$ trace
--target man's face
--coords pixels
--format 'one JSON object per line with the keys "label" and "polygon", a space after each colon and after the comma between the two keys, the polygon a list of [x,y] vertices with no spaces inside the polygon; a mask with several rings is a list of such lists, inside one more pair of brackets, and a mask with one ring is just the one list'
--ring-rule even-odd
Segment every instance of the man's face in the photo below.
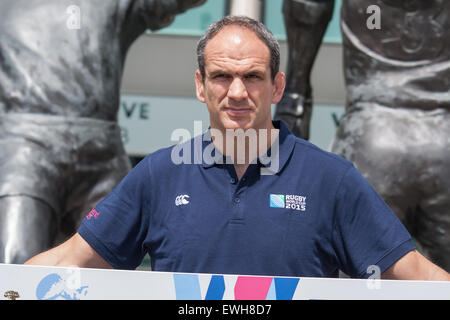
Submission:
{"label": "man's face", "polygon": [[282,96],[285,84],[285,75],[279,71],[272,82],[270,68],[270,51],[263,41],[252,31],[246,28],[232,25],[225,27],[209,41],[205,49],[205,79],[203,79],[199,70],[196,71],[196,80],[197,96],[200,101],[206,103],[210,114],[210,126],[223,131],[227,129],[267,129],[272,128],[271,115],[271,104],[279,102]]}

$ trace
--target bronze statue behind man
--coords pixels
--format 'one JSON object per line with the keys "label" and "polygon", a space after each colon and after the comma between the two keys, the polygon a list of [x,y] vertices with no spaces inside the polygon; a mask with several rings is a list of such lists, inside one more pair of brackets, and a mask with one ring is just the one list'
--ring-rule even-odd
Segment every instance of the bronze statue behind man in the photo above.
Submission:
{"label": "bronze statue behind man", "polygon": [[[352,161],[398,216],[414,237],[418,248],[436,264],[450,272],[450,2],[442,0],[416,0],[406,1],[384,0],[346,0],[342,2],[341,20],[344,54],[344,70],[347,93],[346,113],[339,126],[331,150]],[[312,103],[309,79],[312,65],[333,9],[334,0],[284,0],[284,13],[289,45],[289,54],[287,87],[289,92],[277,107],[276,118],[286,119],[298,136],[308,139]],[[379,29],[374,26],[371,14],[375,14],[377,8],[379,16]]]}
{"label": "bronze statue behind man", "polygon": [[1,17],[0,22],[0,263],[22,263],[32,256],[49,248],[73,234],[81,220],[98,201],[111,191],[130,169],[130,164],[122,143],[117,118],[120,96],[120,84],[126,54],[134,40],[147,29],[156,30],[169,25],[177,14],[202,3],[206,0],[16,0],[0,2]]}

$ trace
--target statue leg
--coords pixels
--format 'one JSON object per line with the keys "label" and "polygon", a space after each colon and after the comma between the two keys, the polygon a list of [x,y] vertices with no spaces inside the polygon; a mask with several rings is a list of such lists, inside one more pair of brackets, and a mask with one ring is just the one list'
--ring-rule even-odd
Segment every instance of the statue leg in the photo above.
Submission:
{"label": "statue leg", "polygon": [[0,263],[21,264],[33,256],[50,248],[53,243],[53,238],[56,233],[57,223],[54,210],[45,202],[38,199],[26,196],[4,196],[0,198]]}
{"label": "statue leg", "polygon": [[[353,163],[358,170],[388,204],[404,224],[408,224],[407,214],[418,202],[416,195],[416,176],[410,173],[416,171],[419,162],[410,153],[408,146],[410,143],[405,130],[410,124],[389,114],[375,105],[368,105],[361,108],[354,108],[342,119],[331,147],[332,152],[340,155]],[[401,131],[405,139],[399,137]]]}
{"label": "statue leg", "polygon": [[[413,215],[419,203],[419,189],[414,172],[420,167],[416,158],[409,153],[413,150],[408,148],[410,138],[406,133],[405,128],[410,124],[397,118],[392,114],[375,105],[369,104],[360,108],[352,108],[341,121],[331,148],[332,152],[340,155],[352,162],[359,171],[389,206],[413,237],[415,237],[415,229]],[[403,139],[397,134],[403,130]]]}
{"label": "statue leg", "polygon": [[72,129],[77,138],[75,151],[72,154],[74,174],[70,177],[70,193],[67,193],[64,200],[64,213],[61,217],[56,243],[63,242],[75,232],[84,218],[94,207],[99,202],[114,189],[131,169],[130,161],[122,144],[120,127],[115,122],[94,120],[82,120],[73,125]]}
{"label": "statue leg", "polygon": [[408,111],[382,107],[367,103],[351,110],[341,122],[332,146],[332,151],[353,162],[357,168],[390,207],[405,226],[414,239],[418,250],[443,269],[450,270],[450,164],[450,146],[448,140],[450,123],[447,115],[435,115],[422,111],[412,110]]}
{"label": "statue leg", "polygon": [[[416,234],[417,242],[425,255],[436,264],[450,273],[450,162],[450,145],[447,149],[441,153],[442,157],[430,159],[430,165],[429,169],[421,174],[419,184],[424,187],[422,193],[424,197],[415,216]],[[443,157],[445,152],[447,153],[445,158]]]}
{"label": "statue leg", "polygon": [[[419,250],[434,263],[450,273],[450,207],[449,194],[445,195],[440,194],[434,197],[437,203],[425,209],[421,208],[416,217],[417,230],[416,243],[419,247]],[[446,199],[441,199],[445,197]]]}
{"label": "statue leg", "polygon": [[322,39],[333,13],[334,1],[330,0],[326,1],[296,0],[284,0],[283,5],[283,13],[286,30],[288,45],[288,58],[286,87],[282,100],[277,104],[274,119],[284,121],[293,134],[299,137],[307,140],[309,139],[310,123],[312,112],[312,89],[310,83],[310,78],[312,67],[322,41]]}

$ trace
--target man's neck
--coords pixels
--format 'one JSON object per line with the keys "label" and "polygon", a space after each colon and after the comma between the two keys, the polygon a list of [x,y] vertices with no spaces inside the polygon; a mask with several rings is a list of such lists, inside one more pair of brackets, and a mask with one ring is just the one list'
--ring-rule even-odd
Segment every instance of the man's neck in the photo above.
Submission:
{"label": "man's neck", "polygon": [[235,171],[237,176],[238,180],[242,180],[241,179],[245,173],[249,165],[250,164],[234,164]]}
{"label": "man's neck", "polygon": [[222,137],[218,138],[213,136],[213,142],[216,148],[224,155],[230,158],[233,162],[238,179],[240,180],[251,163],[256,163],[258,157],[265,155],[279,135],[279,129],[276,129],[271,123],[271,127],[267,129],[250,129],[244,130],[240,129],[232,130],[230,129],[221,131]]}

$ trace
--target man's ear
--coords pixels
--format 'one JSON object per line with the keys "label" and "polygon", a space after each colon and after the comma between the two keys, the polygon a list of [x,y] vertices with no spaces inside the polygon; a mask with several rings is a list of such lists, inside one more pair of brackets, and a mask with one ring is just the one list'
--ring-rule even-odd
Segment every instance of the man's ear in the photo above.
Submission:
{"label": "man's ear", "polygon": [[273,81],[274,82],[274,86],[272,96],[272,103],[274,104],[278,103],[281,99],[283,95],[286,83],[286,78],[284,73],[282,72],[278,72],[275,77]]}
{"label": "man's ear", "polygon": [[204,94],[204,85],[203,78],[199,69],[197,69],[195,73],[196,94],[197,97],[200,102],[205,103],[206,101]]}

